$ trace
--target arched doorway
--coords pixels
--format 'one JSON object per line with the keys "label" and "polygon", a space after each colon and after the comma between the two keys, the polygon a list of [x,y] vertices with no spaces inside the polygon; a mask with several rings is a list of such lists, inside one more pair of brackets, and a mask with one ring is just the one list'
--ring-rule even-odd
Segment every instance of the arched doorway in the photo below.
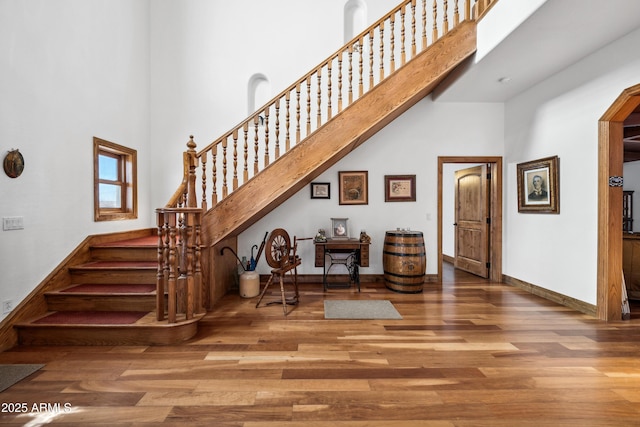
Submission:
{"label": "arched doorway", "polygon": [[623,166],[624,146],[623,141],[624,131],[623,127],[625,119],[640,106],[640,84],[624,90],[599,121],[598,213],[598,267],[597,290],[597,315],[600,320],[620,320],[622,316],[622,206],[623,188],[621,182],[617,178],[623,176]]}

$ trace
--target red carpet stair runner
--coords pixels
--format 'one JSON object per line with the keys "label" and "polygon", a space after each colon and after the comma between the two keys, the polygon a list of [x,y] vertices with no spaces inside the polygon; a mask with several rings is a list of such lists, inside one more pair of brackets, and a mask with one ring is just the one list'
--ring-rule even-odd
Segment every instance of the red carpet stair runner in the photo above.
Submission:
{"label": "red carpet stair runner", "polygon": [[20,344],[29,345],[138,345],[171,344],[183,341],[197,332],[197,319],[184,325],[169,325],[155,320],[155,296],[157,268],[157,236],[150,235],[145,237],[105,244],[91,248],[91,260],[69,269],[71,285],[65,289],[47,293],[45,297],[48,311],[45,315],[31,321],[17,325]]}

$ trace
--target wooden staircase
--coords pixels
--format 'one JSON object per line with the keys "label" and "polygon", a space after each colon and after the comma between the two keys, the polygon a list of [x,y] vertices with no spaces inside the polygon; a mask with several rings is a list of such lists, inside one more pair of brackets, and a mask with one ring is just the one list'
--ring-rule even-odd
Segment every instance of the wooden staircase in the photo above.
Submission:
{"label": "wooden staircase", "polygon": [[88,261],[68,267],[69,286],[59,290],[48,291],[44,294],[47,310],[46,314],[16,325],[19,343],[27,345],[144,345],[180,343],[197,333],[197,323],[201,316],[172,325],[156,321],[157,236],[150,235],[131,239],[94,245],[89,248],[90,255]]}

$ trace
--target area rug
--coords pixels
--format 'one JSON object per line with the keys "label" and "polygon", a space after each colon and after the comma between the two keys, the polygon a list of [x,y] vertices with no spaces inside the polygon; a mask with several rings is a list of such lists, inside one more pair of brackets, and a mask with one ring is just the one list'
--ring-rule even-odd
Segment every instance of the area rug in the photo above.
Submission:
{"label": "area rug", "polygon": [[325,319],[402,319],[402,317],[389,300],[324,300]]}
{"label": "area rug", "polygon": [[0,367],[0,393],[38,370],[44,366],[43,364],[18,364],[12,365],[2,364]]}

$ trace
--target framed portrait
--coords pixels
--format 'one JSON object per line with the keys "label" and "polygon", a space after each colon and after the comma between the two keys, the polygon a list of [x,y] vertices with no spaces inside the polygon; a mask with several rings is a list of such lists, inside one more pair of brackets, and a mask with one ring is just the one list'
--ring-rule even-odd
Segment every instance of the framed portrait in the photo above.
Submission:
{"label": "framed portrait", "polygon": [[339,171],[339,205],[364,205],[368,204],[368,171]]}
{"label": "framed portrait", "polygon": [[348,218],[331,218],[332,223],[331,230],[331,238],[336,239],[349,239],[348,226]]}
{"label": "framed portrait", "polygon": [[518,186],[518,211],[526,213],[559,213],[559,157],[553,156],[533,161],[517,164]]}
{"label": "framed portrait", "polygon": [[311,199],[330,199],[330,183],[311,182]]}
{"label": "framed portrait", "polygon": [[385,202],[416,202],[416,175],[385,175],[384,179],[385,181]]}

